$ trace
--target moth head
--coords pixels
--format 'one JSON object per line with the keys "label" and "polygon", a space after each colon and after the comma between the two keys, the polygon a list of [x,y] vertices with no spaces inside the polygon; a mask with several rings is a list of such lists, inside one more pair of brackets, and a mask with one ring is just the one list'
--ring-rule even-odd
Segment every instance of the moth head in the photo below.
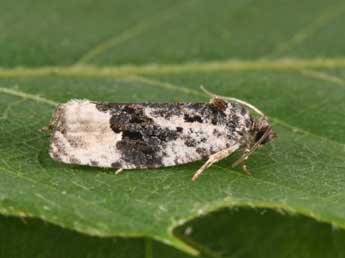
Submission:
{"label": "moth head", "polygon": [[253,142],[254,140],[254,144],[258,142],[260,142],[260,145],[263,145],[270,142],[277,137],[277,134],[276,133],[272,131],[272,128],[269,123],[267,118],[264,116],[262,117],[257,119],[254,123],[253,127],[254,137]]}
{"label": "moth head", "polygon": [[254,121],[252,128],[252,139],[249,143],[240,159],[233,163],[233,167],[234,167],[248,159],[249,156],[258,148],[265,144],[270,142],[275,138],[277,137],[276,133],[273,132],[267,118],[263,114],[263,116],[255,120]]}

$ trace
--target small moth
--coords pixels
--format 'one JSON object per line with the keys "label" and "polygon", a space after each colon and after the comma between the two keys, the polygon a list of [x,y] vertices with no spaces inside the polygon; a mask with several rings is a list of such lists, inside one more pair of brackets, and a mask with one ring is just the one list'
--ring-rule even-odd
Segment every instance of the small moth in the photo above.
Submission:
{"label": "small moth", "polygon": [[[153,168],[173,166],[188,163],[199,160],[207,159],[203,166],[194,174],[192,180],[196,179],[200,174],[213,164],[227,157],[239,149],[243,149],[243,155],[233,166],[243,163],[243,170],[249,174],[246,163],[249,156],[259,147],[271,141],[276,135],[269,124],[266,116],[260,110],[248,103],[237,99],[220,96],[211,93],[202,88],[212,99],[207,103],[107,103],[84,100],[72,100],[66,103],[58,105],[48,128],[52,130],[51,142],[49,154],[55,160],[66,163],[102,167],[109,167],[116,168],[118,173],[125,169]],[[249,110],[253,111],[260,116],[256,119]]]}

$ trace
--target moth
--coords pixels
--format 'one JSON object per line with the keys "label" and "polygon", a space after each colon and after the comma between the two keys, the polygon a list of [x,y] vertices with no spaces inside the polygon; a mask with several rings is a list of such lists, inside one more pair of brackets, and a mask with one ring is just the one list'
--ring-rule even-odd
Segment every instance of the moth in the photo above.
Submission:
{"label": "moth", "polygon": [[[240,148],[244,152],[239,160],[235,162],[233,166],[243,163],[243,170],[249,174],[247,166],[247,159],[257,148],[270,142],[276,136],[263,112],[247,102],[233,98],[215,95],[202,88],[212,99],[207,103],[108,103],[85,100],[72,100],[66,103],[58,105],[48,128],[52,131],[49,155],[55,160],[65,163],[85,165],[99,167],[108,167],[117,169],[117,173],[127,169],[154,168],[174,166],[200,160],[207,160],[200,169],[196,171],[192,179],[194,180],[213,164],[227,157]],[[257,113],[255,118],[251,112]]]}

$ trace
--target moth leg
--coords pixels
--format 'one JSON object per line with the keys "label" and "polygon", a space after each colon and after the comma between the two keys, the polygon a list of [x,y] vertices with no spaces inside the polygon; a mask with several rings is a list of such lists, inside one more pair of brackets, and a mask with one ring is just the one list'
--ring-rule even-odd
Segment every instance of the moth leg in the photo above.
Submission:
{"label": "moth leg", "polygon": [[122,168],[120,168],[116,170],[115,174],[117,175],[123,172],[124,169]]}
{"label": "moth leg", "polygon": [[[248,169],[247,161],[249,156],[248,156],[244,159],[242,167],[243,171],[245,174],[250,176],[252,175],[250,171]],[[244,150],[244,154],[246,154],[250,152],[250,149],[248,148]]]}
{"label": "moth leg", "polygon": [[249,176],[251,176],[252,175],[250,171],[248,170],[247,161],[249,159],[246,158],[243,163],[242,168],[245,174]]}
{"label": "moth leg", "polygon": [[208,160],[203,164],[203,166],[198,169],[195,173],[192,178],[192,181],[195,181],[204,171],[215,163],[227,157],[233,153],[237,148],[231,147],[232,148],[225,149],[213,154],[209,156]]}

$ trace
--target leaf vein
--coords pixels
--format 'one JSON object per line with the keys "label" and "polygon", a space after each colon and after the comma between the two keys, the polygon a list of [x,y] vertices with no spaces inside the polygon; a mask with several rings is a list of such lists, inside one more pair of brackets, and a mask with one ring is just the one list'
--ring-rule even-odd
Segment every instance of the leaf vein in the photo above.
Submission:
{"label": "leaf vein", "polygon": [[306,70],[301,70],[300,73],[305,76],[308,77],[325,81],[333,83],[339,85],[343,86],[345,85],[345,81],[342,79],[336,76],[328,74],[324,72],[310,70],[304,69]]}
{"label": "leaf vein", "polygon": [[345,58],[325,58],[303,59],[280,58],[272,60],[267,59],[247,60],[249,61],[239,60],[209,61],[194,63],[168,64],[154,65],[156,64],[136,65],[124,65],[104,67],[90,66],[61,66],[51,67],[23,68],[19,67],[15,68],[0,68],[0,78],[7,78],[36,77],[53,75],[64,76],[93,77],[110,77],[136,75],[153,75],[168,74],[191,73],[233,72],[248,71],[268,71],[272,70],[283,71],[300,71],[304,69],[309,69],[318,68],[322,69],[341,68],[345,68]]}
{"label": "leaf vein", "polygon": [[59,104],[58,103],[54,101],[41,96],[32,94],[26,93],[22,91],[13,89],[0,87],[0,93],[11,95],[25,99],[30,100],[37,102],[55,106]]}

